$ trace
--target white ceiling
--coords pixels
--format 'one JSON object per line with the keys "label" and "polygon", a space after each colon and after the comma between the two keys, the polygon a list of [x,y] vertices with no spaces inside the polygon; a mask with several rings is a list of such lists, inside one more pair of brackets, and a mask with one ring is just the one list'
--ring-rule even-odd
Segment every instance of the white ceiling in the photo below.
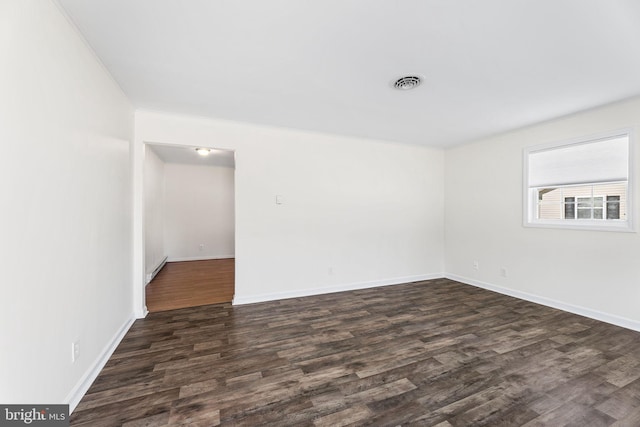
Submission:
{"label": "white ceiling", "polygon": [[204,166],[214,166],[229,167],[233,168],[235,165],[234,151],[218,150],[211,150],[209,155],[205,156],[199,155],[195,150],[196,147],[172,146],[166,145],[149,145],[148,146],[162,160],[166,163],[173,163],[193,165]]}
{"label": "white ceiling", "polygon": [[[640,0],[186,0],[58,0],[136,107],[340,134],[435,146],[450,146],[640,94]],[[424,75],[424,83],[415,90],[402,92],[391,88],[392,81],[405,74]]]}

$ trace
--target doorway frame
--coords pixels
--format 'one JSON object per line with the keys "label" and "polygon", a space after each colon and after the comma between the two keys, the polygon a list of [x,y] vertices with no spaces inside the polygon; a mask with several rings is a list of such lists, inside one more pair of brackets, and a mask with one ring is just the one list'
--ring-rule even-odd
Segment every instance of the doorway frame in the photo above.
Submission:
{"label": "doorway frame", "polygon": [[[132,300],[134,315],[137,319],[145,318],[149,312],[146,305],[146,300],[145,241],[145,206],[144,168],[147,149],[147,145],[159,145],[179,147],[194,147],[193,142],[189,143],[164,142],[141,140],[134,139],[131,148],[132,180],[133,184],[132,196],[133,200],[132,252],[133,256],[132,275]],[[234,155],[234,254],[237,264],[237,187],[235,183],[237,164],[237,149],[221,148],[210,143],[203,143],[196,146],[215,150],[232,151]]]}

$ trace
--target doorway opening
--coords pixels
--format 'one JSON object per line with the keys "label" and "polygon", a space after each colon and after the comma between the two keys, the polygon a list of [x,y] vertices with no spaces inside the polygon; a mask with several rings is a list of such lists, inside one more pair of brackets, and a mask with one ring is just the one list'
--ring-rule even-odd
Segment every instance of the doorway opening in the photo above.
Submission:
{"label": "doorway opening", "polygon": [[235,290],[235,218],[234,209],[235,187],[234,183],[235,169],[234,152],[198,147],[145,144],[144,169],[144,209],[145,289],[146,305],[149,312],[155,312],[211,304],[232,302]]}

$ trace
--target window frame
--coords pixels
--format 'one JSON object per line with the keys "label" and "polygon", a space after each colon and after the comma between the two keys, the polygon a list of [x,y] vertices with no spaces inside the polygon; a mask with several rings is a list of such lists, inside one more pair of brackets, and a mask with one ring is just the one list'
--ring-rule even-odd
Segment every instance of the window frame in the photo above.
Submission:
{"label": "window frame", "polygon": [[[612,231],[621,232],[636,232],[636,207],[634,194],[635,160],[635,136],[632,128],[625,128],[588,136],[523,148],[523,227],[550,228],[577,230]],[[530,154],[546,150],[565,148],[571,146],[593,143],[604,140],[614,139],[625,135],[628,139],[628,167],[626,205],[626,219],[622,220],[606,219],[607,212],[605,196],[603,207],[603,219],[577,219],[578,201],[576,196],[575,205],[575,211],[576,219],[561,219],[557,220],[537,218],[538,200],[538,190],[529,186],[529,158]],[[581,185],[601,185],[600,181]],[[564,215],[564,202],[563,204],[563,217]],[[566,186],[557,186],[561,188]]]}

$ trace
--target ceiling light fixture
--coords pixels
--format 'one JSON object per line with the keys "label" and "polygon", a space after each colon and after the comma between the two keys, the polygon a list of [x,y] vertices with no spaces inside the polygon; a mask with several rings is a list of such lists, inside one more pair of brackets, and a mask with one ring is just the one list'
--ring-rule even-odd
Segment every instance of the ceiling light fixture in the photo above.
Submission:
{"label": "ceiling light fixture", "polygon": [[420,85],[422,80],[419,76],[412,75],[410,76],[405,76],[400,78],[395,81],[393,85],[395,89],[402,90],[408,90],[416,88]]}
{"label": "ceiling light fixture", "polygon": [[208,148],[196,148],[195,151],[201,156],[205,156],[209,155],[209,154],[211,150]]}

